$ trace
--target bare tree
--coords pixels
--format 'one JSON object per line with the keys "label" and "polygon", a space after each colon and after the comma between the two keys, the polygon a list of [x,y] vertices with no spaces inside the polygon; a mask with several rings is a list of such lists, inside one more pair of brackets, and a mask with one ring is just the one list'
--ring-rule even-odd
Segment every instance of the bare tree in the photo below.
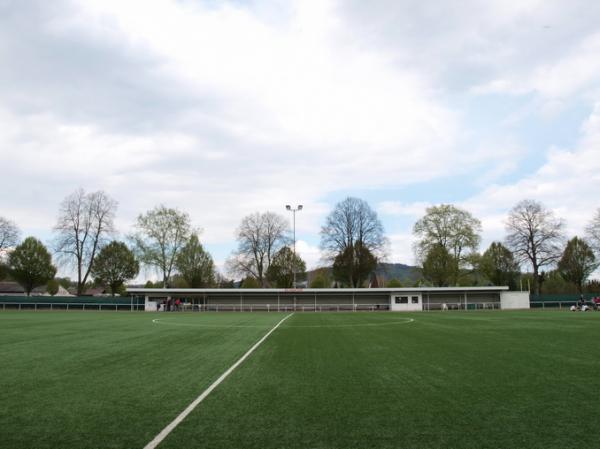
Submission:
{"label": "bare tree", "polygon": [[[338,277],[343,277],[345,281],[354,286],[359,286],[359,279],[364,279],[365,273],[359,268],[364,258],[358,257],[358,253],[370,255],[377,261],[384,256],[387,242],[382,225],[376,214],[365,200],[349,197],[336,205],[334,209],[328,216],[321,230],[321,248],[324,252],[325,258],[331,262],[340,261],[342,256],[347,263],[339,265],[345,267],[345,276],[338,270]],[[371,267],[372,263],[364,266]]]}
{"label": "bare tree", "polygon": [[600,257],[600,208],[596,210],[596,214],[592,220],[586,228],[586,237],[599,259]]}
{"label": "bare tree", "polygon": [[506,230],[508,234],[506,238],[506,243],[520,263],[529,263],[533,270],[533,288],[536,295],[540,294],[540,268],[554,264],[561,256],[562,250],[564,221],[554,216],[553,212],[547,209],[539,202],[532,200],[523,200],[513,207],[509,214],[506,224]]}
{"label": "bare tree", "polygon": [[74,264],[77,272],[77,292],[79,296],[83,293],[97,253],[107,241],[109,236],[114,233],[114,216],[118,203],[102,191],[87,193],[81,188],[65,198],[60,207],[58,220],[54,230],[56,234],[55,249],[61,255],[63,260]]}
{"label": "bare tree", "polygon": [[20,232],[18,228],[15,223],[3,217],[0,217],[0,251],[16,246],[19,240]]}
{"label": "bare tree", "polygon": [[160,205],[144,214],[140,214],[135,225],[137,232],[130,236],[134,246],[134,250],[140,261],[146,265],[155,267],[161,272],[163,279],[163,287],[166,288],[172,272],[178,254],[189,238],[191,231],[190,217],[187,213]]}
{"label": "bare tree", "polygon": [[256,278],[259,284],[264,287],[267,283],[266,273],[275,255],[288,241],[289,227],[288,221],[282,216],[272,212],[258,213],[258,212],[244,217],[237,231],[238,248],[227,262],[227,268],[230,273],[246,277],[250,276]]}

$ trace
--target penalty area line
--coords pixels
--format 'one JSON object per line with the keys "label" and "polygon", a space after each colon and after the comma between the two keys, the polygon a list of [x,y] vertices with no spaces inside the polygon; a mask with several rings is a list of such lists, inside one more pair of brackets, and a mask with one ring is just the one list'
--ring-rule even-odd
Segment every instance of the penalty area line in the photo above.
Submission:
{"label": "penalty area line", "polygon": [[197,406],[243,362],[287,319],[294,314],[292,312],[281,320],[255,344],[238,360],[205,390],[191,403],[170,423],[151,441],[143,449],[154,449],[181,423]]}

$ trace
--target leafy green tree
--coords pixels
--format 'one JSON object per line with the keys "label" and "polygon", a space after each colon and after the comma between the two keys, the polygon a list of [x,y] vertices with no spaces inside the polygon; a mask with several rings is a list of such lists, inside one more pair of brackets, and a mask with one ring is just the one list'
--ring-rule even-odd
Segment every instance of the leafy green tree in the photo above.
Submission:
{"label": "leafy green tree", "polygon": [[[564,279],[558,270],[551,270],[546,272],[544,271],[540,272],[541,287],[541,291],[546,294],[574,294],[578,293],[578,289],[576,285]],[[525,279],[529,279],[531,285],[533,281],[533,276],[529,276]]]}
{"label": "leafy green tree", "polygon": [[124,297],[127,296],[127,287],[124,285],[126,284],[122,284],[117,287],[116,294],[118,296]]}
{"label": "leafy green tree", "polygon": [[253,289],[260,288],[261,286],[257,279],[253,277],[246,277],[242,282],[240,288],[249,289]]}
{"label": "leafy green tree", "polygon": [[479,268],[482,274],[496,286],[508,285],[511,289],[516,289],[516,282],[520,272],[519,265],[515,259],[511,251],[501,243],[497,242],[493,242],[487,250],[483,254],[479,261]]}
{"label": "leafy green tree", "polygon": [[8,265],[0,261],[0,281],[6,279],[9,274],[9,269]]}
{"label": "leafy green tree", "polygon": [[175,266],[180,275],[184,278],[190,288],[194,288],[209,287],[215,284],[215,271],[213,259],[209,253],[205,250],[200,242],[196,233],[192,233],[188,241],[178,254],[175,261]]}
{"label": "leafy green tree", "polygon": [[588,278],[596,269],[599,265],[596,261],[592,248],[582,239],[574,236],[568,243],[558,263],[558,270],[563,278],[577,286],[579,293],[583,293],[583,287]]}
{"label": "leafy green tree", "polygon": [[428,251],[423,262],[422,269],[423,277],[437,287],[444,287],[450,285],[455,280],[456,266],[455,257],[451,254],[445,246],[441,244],[434,244]]}
{"label": "leafy green tree", "polygon": [[391,279],[386,283],[386,287],[389,288],[402,288],[403,286],[401,281],[397,279],[393,278],[395,279]]}
{"label": "leafy green tree", "polygon": [[564,223],[561,219],[557,219],[551,211],[547,209],[539,202],[532,200],[523,200],[513,207],[510,211],[506,225],[507,232],[506,243],[508,247],[513,253],[518,262],[530,264],[533,270],[533,293],[539,296],[542,282],[540,271],[545,267],[553,266],[560,257],[563,238]]}
{"label": "leafy green tree", "polygon": [[58,293],[60,285],[58,281],[56,279],[52,279],[47,282],[46,289],[47,293],[51,295],[51,296],[55,296]]}
{"label": "leafy green tree", "polygon": [[55,279],[59,284],[61,286],[66,290],[67,290],[73,286],[74,285],[70,278],[68,277],[56,277]]}
{"label": "leafy green tree", "polygon": [[182,275],[178,274],[174,274],[171,278],[169,282],[170,289],[171,288],[190,288],[190,286],[186,280]]}
{"label": "leafy green tree", "polygon": [[117,293],[119,287],[127,281],[136,277],[139,272],[139,263],[136,259],[133,253],[123,242],[113,241],[102,249],[96,258],[92,271],[93,276],[104,285],[109,287],[113,296]]}
{"label": "leafy green tree", "polygon": [[191,231],[190,216],[186,213],[160,205],[145,213],[139,215],[135,226],[136,232],[130,237],[134,245],[134,251],[143,264],[157,268],[162,276],[162,287],[166,288],[175,265],[175,261],[178,254],[189,238]]}
{"label": "leafy green tree", "polygon": [[310,288],[328,288],[330,285],[326,277],[320,274],[317,274],[312,280],[310,284]]}
{"label": "leafy green tree", "polygon": [[306,265],[304,261],[287,246],[285,246],[276,253],[267,272],[267,278],[271,284],[275,285],[279,288],[292,288],[293,286],[294,273],[296,273],[296,278],[302,280],[305,278]]}
{"label": "leafy green tree", "polygon": [[333,276],[335,280],[355,288],[361,287],[375,269],[377,265],[377,259],[360,241],[348,247],[335,258],[333,265]]}
{"label": "leafy green tree", "polygon": [[[425,216],[416,222],[413,229],[413,234],[419,239],[415,247],[418,260],[424,260],[430,254],[443,254],[437,247],[442,246],[452,257],[453,270],[449,282],[457,286],[462,269],[469,265],[469,253],[476,251],[480,242],[481,222],[467,211],[450,204],[443,204],[427,208]],[[443,264],[449,261],[444,259]]]}
{"label": "leafy green tree", "polygon": [[50,254],[44,245],[37,239],[33,237],[28,237],[9,254],[9,267],[11,276],[23,287],[27,295],[30,296],[32,290],[36,287],[46,284],[56,273],[56,267],[52,265],[52,259]]}
{"label": "leafy green tree", "polygon": [[331,272],[330,268],[326,267],[321,267],[316,269],[312,273],[312,279],[310,279],[310,288],[330,288],[332,283],[330,272]]}
{"label": "leafy green tree", "polygon": [[321,230],[321,241],[320,245],[328,260],[333,262],[335,279],[351,286],[360,286],[367,279],[377,262],[377,259],[383,257],[387,241],[385,237],[383,227],[375,212],[366,201],[356,198],[348,197],[336,205],[332,212],[327,216],[326,221]]}

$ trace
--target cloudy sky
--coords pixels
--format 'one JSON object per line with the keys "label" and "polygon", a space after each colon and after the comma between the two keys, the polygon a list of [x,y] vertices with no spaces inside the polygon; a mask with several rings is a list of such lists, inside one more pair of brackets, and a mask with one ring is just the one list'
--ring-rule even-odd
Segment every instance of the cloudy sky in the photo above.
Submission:
{"label": "cloudy sky", "polygon": [[600,203],[600,2],[577,0],[350,1],[82,0],[0,0],[0,215],[14,220],[25,233],[49,241],[60,201],[77,188],[106,191],[119,202],[117,225],[122,236],[129,232],[136,216],[160,203],[187,211],[219,265],[235,247],[234,231],[244,214],[269,210],[286,214],[285,204],[303,204],[305,208],[297,217],[298,249],[311,268],[319,263],[319,227],[335,203],[349,195],[365,198],[377,210],[391,242],[389,261],[413,263],[411,227],[428,205],[451,202],[467,209],[483,221],[484,245],[503,237],[506,213],[519,199],[538,199],[567,220],[569,234],[581,233]]}

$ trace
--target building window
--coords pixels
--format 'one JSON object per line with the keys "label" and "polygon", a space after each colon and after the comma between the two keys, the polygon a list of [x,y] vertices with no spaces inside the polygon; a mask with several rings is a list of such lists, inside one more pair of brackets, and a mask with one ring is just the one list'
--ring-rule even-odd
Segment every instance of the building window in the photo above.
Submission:
{"label": "building window", "polygon": [[395,303],[398,304],[408,304],[408,296],[396,296],[395,299]]}
{"label": "building window", "polygon": [[419,297],[417,296],[412,296],[412,304],[418,304],[419,302]]}

